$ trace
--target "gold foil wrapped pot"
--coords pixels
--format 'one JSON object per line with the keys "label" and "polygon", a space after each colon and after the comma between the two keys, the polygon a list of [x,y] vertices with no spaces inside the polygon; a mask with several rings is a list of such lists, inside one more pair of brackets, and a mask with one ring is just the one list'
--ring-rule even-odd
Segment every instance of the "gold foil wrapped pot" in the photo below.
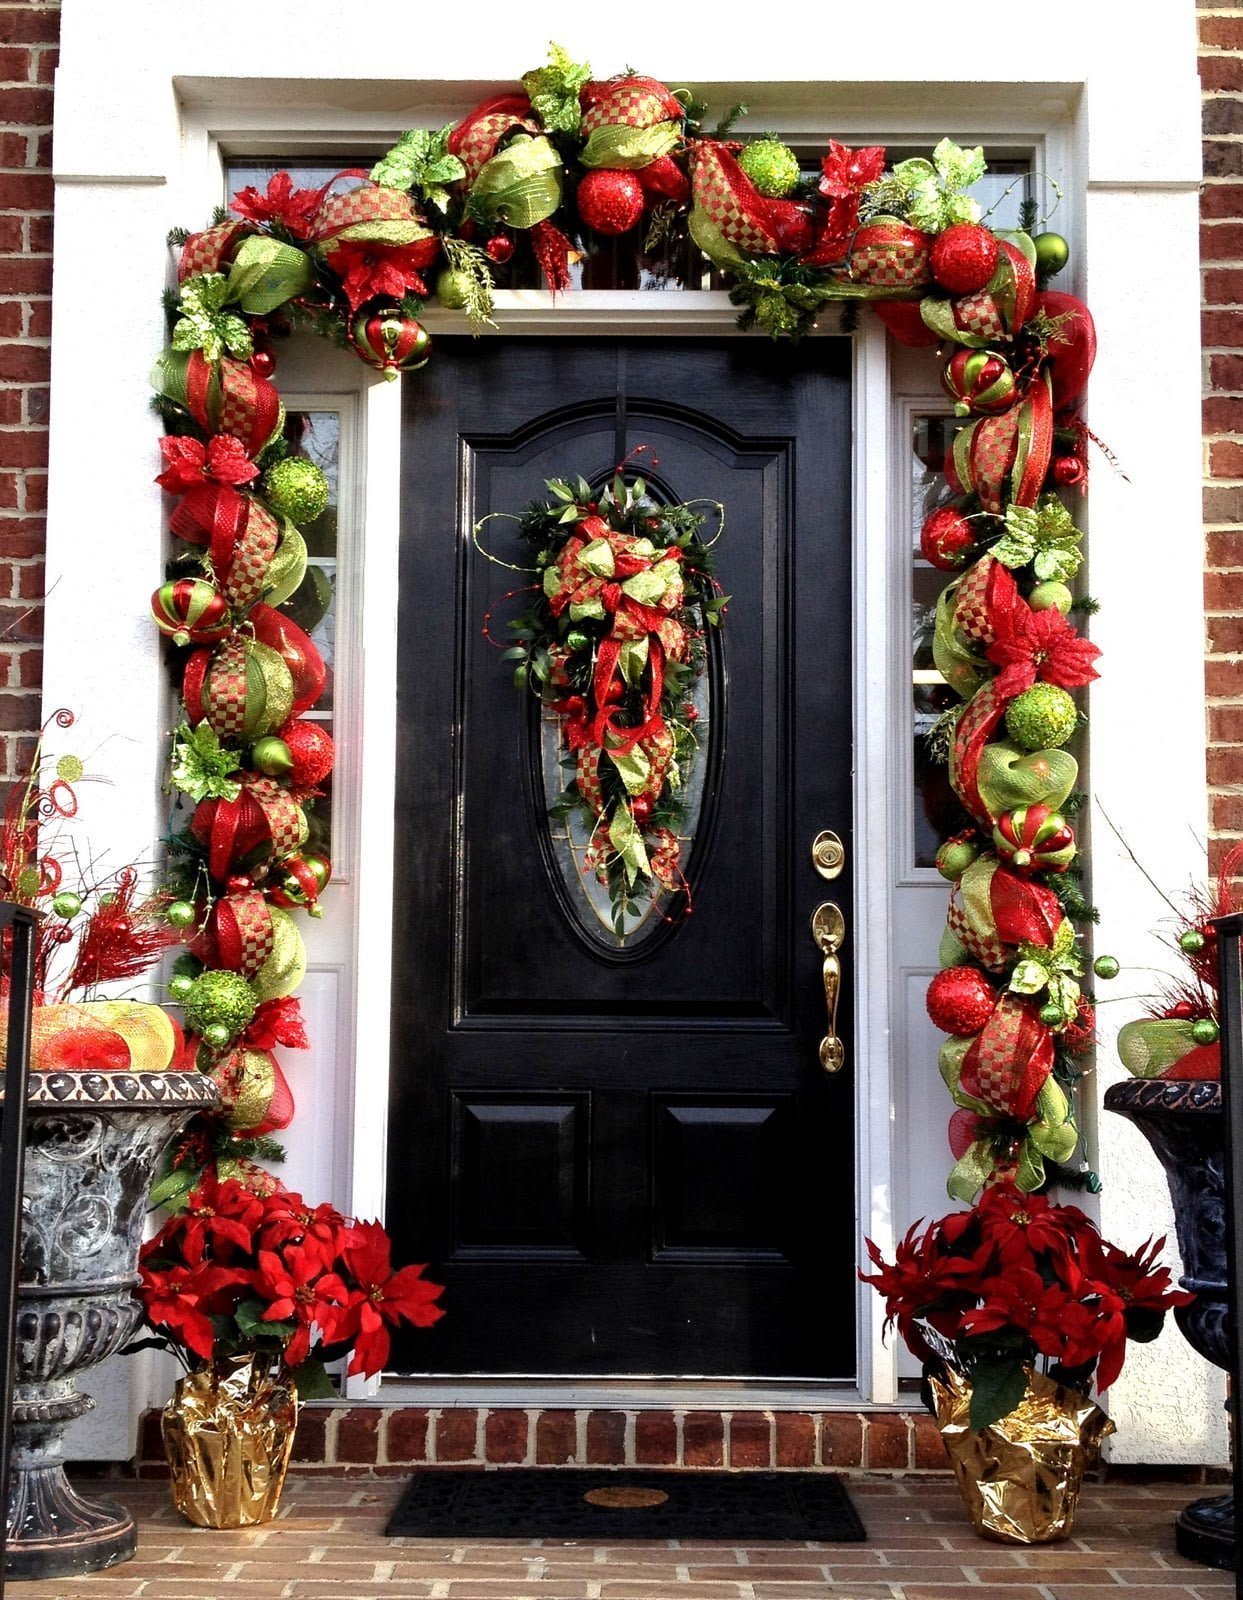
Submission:
{"label": "gold foil wrapped pot", "polygon": [[971,1385],[961,1374],[950,1371],[943,1377],[929,1377],[937,1421],[976,1533],[1000,1542],[1023,1544],[1054,1542],[1069,1537],[1083,1477],[1098,1457],[1101,1441],[1114,1431],[1114,1424],[1089,1398],[1038,1373],[1029,1374],[1026,1394],[1015,1410],[984,1430],[972,1429],[969,1419]]}
{"label": "gold foil wrapped pot", "polygon": [[297,1394],[287,1373],[267,1355],[240,1355],[203,1366],[179,1381],[162,1414],[163,1441],[170,1466],[174,1504],[184,1517],[198,1526],[220,1528],[247,1526],[271,1520],[276,1514],[294,1438],[298,1409]]}

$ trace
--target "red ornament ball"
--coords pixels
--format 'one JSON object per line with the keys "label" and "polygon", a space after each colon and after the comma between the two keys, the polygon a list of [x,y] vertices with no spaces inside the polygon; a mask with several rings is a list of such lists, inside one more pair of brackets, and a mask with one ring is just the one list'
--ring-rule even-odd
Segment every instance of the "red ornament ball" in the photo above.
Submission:
{"label": "red ornament ball", "polygon": [[505,234],[497,234],[487,240],[483,248],[485,253],[492,262],[498,265],[502,265],[508,262],[513,256],[515,247],[512,237]]}
{"label": "red ornament ball", "polygon": [[638,223],[644,208],[644,191],[635,172],[627,170],[596,169],[588,173],[579,184],[577,195],[578,212],[582,221],[595,232],[608,236],[625,234]]}
{"label": "red ornament ball", "polygon": [[270,349],[262,348],[257,348],[253,351],[250,361],[251,370],[258,376],[265,379],[270,379],[276,368],[275,356]]}
{"label": "red ornament ball", "polygon": [[960,1037],[969,1037],[979,1032],[992,1014],[997,1002],[997,993],[984,974],[974,967],[959,966],[945,969],[934,976],[929,985],[926,1000],[928,1014],[935,1026],[942,1031]]}
{"label": "red ornament ball", "polygon": [[932,512],[922,526],[920,538],[921,555],[936,569],[949,572],[959,570],[966,565],[975,547],[976,542],[969,520],[952,507],[942,507]]}
{"label": "red ornament ball", "polygon": [[998,241],[990,231],[979,224],[965,223],[950,226],[937,237],[931,248],[930,259],[931,270],[937,283],[955,295],[971,294],[986,287],[996,269],[999,252]]}
{"label": "red ornament ball", "polygon": [[333,768],[335,753],[332,737],[321,723],[298,720],[287,723],[280,731],[279,736],[289,748],[292,761],[289,777],[292,784],[299,789],[315,788],[327,778]]}
{"label": "red ornament ball", "polygon": [[1051,475],[1054,483],[1060,487],[1076,487],[1082,483],[1086,475],[1084,462],[1077,456],[1059,456],[1052,462]]}

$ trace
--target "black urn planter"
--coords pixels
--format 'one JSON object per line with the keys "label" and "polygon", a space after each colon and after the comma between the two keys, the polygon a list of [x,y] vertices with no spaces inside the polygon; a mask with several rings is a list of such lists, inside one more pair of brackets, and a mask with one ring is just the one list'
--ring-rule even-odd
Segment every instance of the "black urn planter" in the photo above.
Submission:
{"label": "black urn planter", "polygon": [[194,1072],[110,1072],[32,1073],[28,1090],[13,1403],[14,1443],[10,1475],[5,1573],[8,1578],[45,1578],[84,1573],[128,1559],[135,1551],[135,1525],[128,1511],[112,1502],[80,1496],[68,1483],[63,1468],[63,1434],[69,1423],[95,1403],[75,1390],[75,1375],[121,1348],[138,1320],[140,1310],[132,1294],[150,1186],[165,1146],[186,1120],[218,1098],[213,1081]]}
{"label": "black urn planter", "polygon": [[[1178,1243],[1185,1270],[1182,1286],[1196,1295],[1195,1302],[1174,1312],[1178,1326],[1195,1351],[1216,1366],[1229,1371],[1232,1361],[1228,1310],[1224,1125],[1220,1082],[1130,1079],[1111,1086],[1104,1097],[1105,1108],[1126,1117],[1143,1133],[1164,1167],[1173,1205]],[[1235,1571],[1235,1514],[1233,1494],[1193,1501],[1176,1518],[1176,1545],[1181,1554],[1202,1564]]]}

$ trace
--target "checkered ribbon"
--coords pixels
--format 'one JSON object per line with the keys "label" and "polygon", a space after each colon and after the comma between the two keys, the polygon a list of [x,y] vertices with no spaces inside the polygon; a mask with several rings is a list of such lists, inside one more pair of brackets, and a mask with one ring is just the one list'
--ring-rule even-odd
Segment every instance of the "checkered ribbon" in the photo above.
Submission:
{"label": "checkered ribbon", "polygon": [[248,656],[243,638],[234,638],[226,641],[210,659],[202,689],[201,701],[206,717],[222,740],[241,736],[245,726],[248,680]]}
{"label": "checkered ribbon", "polygon": [[303,838],[304,813],[289,791],[283,788],[271,777],[251,777],[245,779],[244,788],[262,813],[271,839],[273,855],[278,859],[291,854],[299,848]]}
{"label": "checkered ribbon", "polygon": [[929,262],[930,236],[897,220],[893,219],[865,225],[856,232],[848,258],[849,274],[853,280],[872,286],[907,289],[917,287],[929,281],[930,273]]}
{"label": "checkered ribbon", "polygon": [[1013,609],[1018,597],[1017,585],[1010,571],[987,553],[968,570],[958,584],[954,601],[954,626],[966,638],[987,646],[995,640],[998,622]]}
{"label": "checkered ribbon", "polygon": [[748,254],[801,254],[811,247],[813,234],[809,213],[795,202],[762,197],[740,167],[734,156],[719,143],[706,140],[698,142],[690,152],[693,206],[720,236],[734,248]]}
{"label": "checkered ribbon", "polygon": [[473,184],[483,166],[492,158],[502,138],[513,129],[519,128],[532,133],[539,131],[527,96],[510,94],[491,98],[477,107],[453,129],[448,138],[447,149],[462,162],[466,170],[464,185],[468,188]]}
{"label": "checkered ribbon", "polygon": [[977,821],[991,825],[993,820],[979,792],[978,775],[981,754],[1000,723],[1008,702],[998,694],[994,682],[988,682],[980,689],[966,706],[957,721],[949,761],[949,778],[952,787],[966,809]]}
{"label": "checkered ribbon", "polygon": [[231,220],[191,235],[182,249],[178,265],[178,281],[183,282],[192,277],[207,273],[222,272],[227,265],[234,249],[241,239],[255,231],[248,222]]}
{"label": "checkered ribbon", "polygon": [[607,81],[587,83],[580,95],[584,108],[580,127],[584,139],[601,127],[619,125],[640,129],[651,127],[661,122],[682,119],[686,109],[664,85],[651,78],[627,76]]}
{"label": "checkered ribbon", "polygon": [[233,546],[223,572],[217,562],[213,547],[213,565],[222,581],[221,591],[231,607],[239,611],[247,610],[262,594],[280,540],[280,526],[275,517],[256,501],[248,499],[246,521]]}
{"label": "checkered ribbon", "polygon": [[[310,237],[324,246],[342,240],[365,240],[372,236],[388,243],[408,242],[428,231],[410,195],[403,191],[368,181],[353,189],[325,197],[315,216]],[[401,237],[393,231],[395,224],[400,231]],[[355,176],[354,172],[337,176]],[[411,234],[406,231],[412,227],[416,230]]]}
{"label": "checkered ribbon", "polygon": [[1052,1032],[1040,1022],[1033,1003],[1008,993],[1001,996],[994,1011],[964,1057],[961,1078],[962,1089],[1000,1112],[1021,1122],[1029,1121],[1035,1110],[1038,1093],[1053,1068],[1054,1048]]}
{"label": "checkered ribbon", "polygon": [[272,951],[274,938],[271,914],[266,900],[259,891],[232,892],[218,900],[213,913],[212,930],[215,940],[215,957],[220,966],[249,977],[260,969]]}
{"label": "checkered ribbon", "polygon": [[[1004,482],[1015,463],[1018,446],[1018,434],[1020,406],[998,416],[982,418],[963,431],[971,435],[967,448],[968,487],[976,492],[985,511],[998,516],[1004,512]],[[958,444],[955,440],[955,457],[958,461]]]}
{"label": "checkered ribbon", "polygon": [[188,491],[170,519],[170,527],[175,536],[210,550],[212,568],[223,595],[233,609],[243,611],[250,607],[261,595],[280,540],[280,526],[275,517],[256,500],[226,485],[204,483]]}
{"label": "checkered ribbon", "polygon": [[575,771],[575,780],[579,795],[591,808],[596,817],[603,816],[605,805],[599,775],[599,764],[603,753],[598,745],[586,744],[578,752]]}
{"label": "checkered ribbon", "polygon": [[955,326],[965,334],[972,336],[970,342],[991,343],[1008,338],[1006,324],[996,300],[987,288],[951,301]]}

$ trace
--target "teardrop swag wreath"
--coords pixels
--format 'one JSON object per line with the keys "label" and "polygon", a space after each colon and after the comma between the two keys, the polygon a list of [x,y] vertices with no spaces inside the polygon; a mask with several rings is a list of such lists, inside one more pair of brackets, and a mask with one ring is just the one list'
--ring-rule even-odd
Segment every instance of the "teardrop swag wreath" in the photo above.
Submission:
{"label": "teardrop swag wreath", "polygon": [[[736,140],[689,95],[632,72],[601,81],[554,45],[549,63],[441,130],[408,132],[374,169],[304,191],[279,172],[262,192],[245,188],[205,232],[180,237],[179,289],[170,297],[171,343],[155,368],[177,556],[152,611],[175,649],[186,714],[175,740],[172,779],[188,810],[174,845],[181,881],[174,912],[191,939],[173,987],[228,1108],[220,1124],[199,1127],[177,1158],[182,1186],[211,1163],[260,1187],[273,1181],[258,1166],[293,1107],[274,1048],[305,1043],[294,997],[306,962],[294,910],[314,910],[331,868],[303,842],[332,759],[331,740],[305,719],[323,688],[323,666],[312,640],[288,613],[310,580],[300,527],[324,509],[324,482],[314,465],[290,450],[273,375],[277,342],[298,327],[328,336],[392,378],[427,361],[431,343],[419,320],[434,269],[439,300],[488,322],[495,278],[531,260],[557,292],[595,235],[684,243],[726,278],[742,325],[784,338],[806,330],[829,301],[869,302],[898,341],[933,348],[961,425],[944,463],[944,484],[921,532],[922,554],[951,577],[937,605],[934,659],[958,700],[938,734],[964,818],[937,861],[954,890],[929,1012],[949,1037],[939,1063],[953,1100],[951,1194],[965,1201],[1001,1178],[1032,1191],[1054,1170],[1065,1180],[1078,1141],[1070,1099],[1093,1028],[1076,928],[1090,921],[1073,827],[1077,764],[1066,748],[1082,719],[1073,694],[1095,676],[1096,650],[1069,619],[1092,608],[1071,589],[1082,557],[1066,491],[1086,488],[1086,429],[1077,412],[1096,348],[1091,314],[1078,298],[1045,287],[1067,259],[1066,241],[1046,230],[991,231],[968,191],[985,172],[983,153],[942,141],[931,155],[886,166],[883,148],[851,149],[831,141],[811,179],[776,139]],[[564,661],[527,648],[526,673],[579,673],[596,685],[613,651],[604,630],[586,628]],[[627,886],[652,838],[614,837],[621,790],[602,814]],[[580,542],[591,499],[565,486]],[[651,778],[639,790],[614,760],[630,819]],[[562,595],[565,544],[546,568]],[[662,694],[649,707],[679,742]],[[621,485],[613,512],[638,490]]]}

